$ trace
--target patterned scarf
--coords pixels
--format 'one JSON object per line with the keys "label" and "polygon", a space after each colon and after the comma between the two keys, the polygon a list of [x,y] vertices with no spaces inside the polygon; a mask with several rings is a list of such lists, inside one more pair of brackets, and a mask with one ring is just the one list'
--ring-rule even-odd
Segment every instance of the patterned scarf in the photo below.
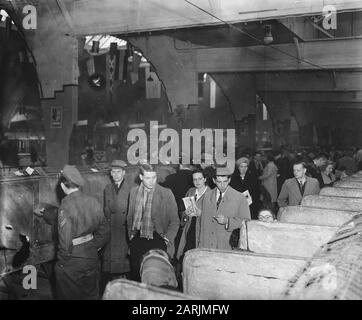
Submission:
{"label": "patterned scarf", "polygon": [[140,236],[149,239],[153,239],[153,232],[154,228],[151,217],[151,211],[153,194],[155,188],[151,189],[147,194],[147,198],[144,206],[144,194],[145,192],[143,182],[139,187],[137,193],[135,205],[135,211],[133,223],[132,230],[137,231],[135,230],[140,230]]}

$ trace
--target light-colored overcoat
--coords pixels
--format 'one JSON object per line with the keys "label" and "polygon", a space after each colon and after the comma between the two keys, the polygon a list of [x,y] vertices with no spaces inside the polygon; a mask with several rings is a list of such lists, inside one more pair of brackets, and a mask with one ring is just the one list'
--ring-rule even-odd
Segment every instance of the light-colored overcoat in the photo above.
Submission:
{"label": "light-colored overcoat", "polygon": [[[227,190],[226,190],[218,209],[217,209],[216,205],[217,187],[206,193],[203,199],[202,206],[201,222],[200,239],[198,247],[203,248],[221,249],[226,250],[231,250],[230,239],[231,234],[234,229],[240,228],[244,219],[250,219],[250,212],[248,203],[246,198],[243,194],[228,186]],[[218,215],[223,215],[229,218],[229,224],[227,229],[225,225],[220,224],[213,218]]]}

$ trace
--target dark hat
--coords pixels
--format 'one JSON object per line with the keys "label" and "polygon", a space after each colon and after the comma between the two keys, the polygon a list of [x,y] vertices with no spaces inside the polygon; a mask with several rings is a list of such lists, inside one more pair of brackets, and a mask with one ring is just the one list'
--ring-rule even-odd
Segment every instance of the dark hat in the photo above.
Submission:
{"label": "dark hat", "polygon": [[76,167],[72,165],[65,165],[62,171],[61,172],[64,177],[71,182],[77,185],[78,186],[82,186],[86,183],[85,182],[82,176]]}
{"label": "dark hat", "polygon": [[110,167],[112,168],[110,169],[116,169],[118,168],[125,169],[127,165],[123,160],[113,160]]}
{"label": "dark hat", "polygon": [[216,170],[216,176],[228,176],[232,175],[233,172],[227,167],[217,167]]}

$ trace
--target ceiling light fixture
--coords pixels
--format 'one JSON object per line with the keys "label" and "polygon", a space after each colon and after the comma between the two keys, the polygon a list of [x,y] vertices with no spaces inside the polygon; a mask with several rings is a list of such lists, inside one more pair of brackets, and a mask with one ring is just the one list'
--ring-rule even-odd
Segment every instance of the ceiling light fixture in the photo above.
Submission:
{"label": "ceiling light fixture", "polygon": [[273,42],[274,41],[273,36],[271,32],[271,25],[266,25],[265,28],[265,32],[263,40],[265,44],[269,44]]}

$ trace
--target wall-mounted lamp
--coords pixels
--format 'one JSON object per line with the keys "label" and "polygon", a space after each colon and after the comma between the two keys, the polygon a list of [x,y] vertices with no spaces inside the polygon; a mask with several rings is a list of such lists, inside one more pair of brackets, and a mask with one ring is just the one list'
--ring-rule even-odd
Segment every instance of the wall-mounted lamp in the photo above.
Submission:
{"label": "wall-mounted lamp", "polygon": [[273,42],[273,36],[271,32],[271,25],[265,25],[265,32],[263,40],[265,44],[269,44]]}

